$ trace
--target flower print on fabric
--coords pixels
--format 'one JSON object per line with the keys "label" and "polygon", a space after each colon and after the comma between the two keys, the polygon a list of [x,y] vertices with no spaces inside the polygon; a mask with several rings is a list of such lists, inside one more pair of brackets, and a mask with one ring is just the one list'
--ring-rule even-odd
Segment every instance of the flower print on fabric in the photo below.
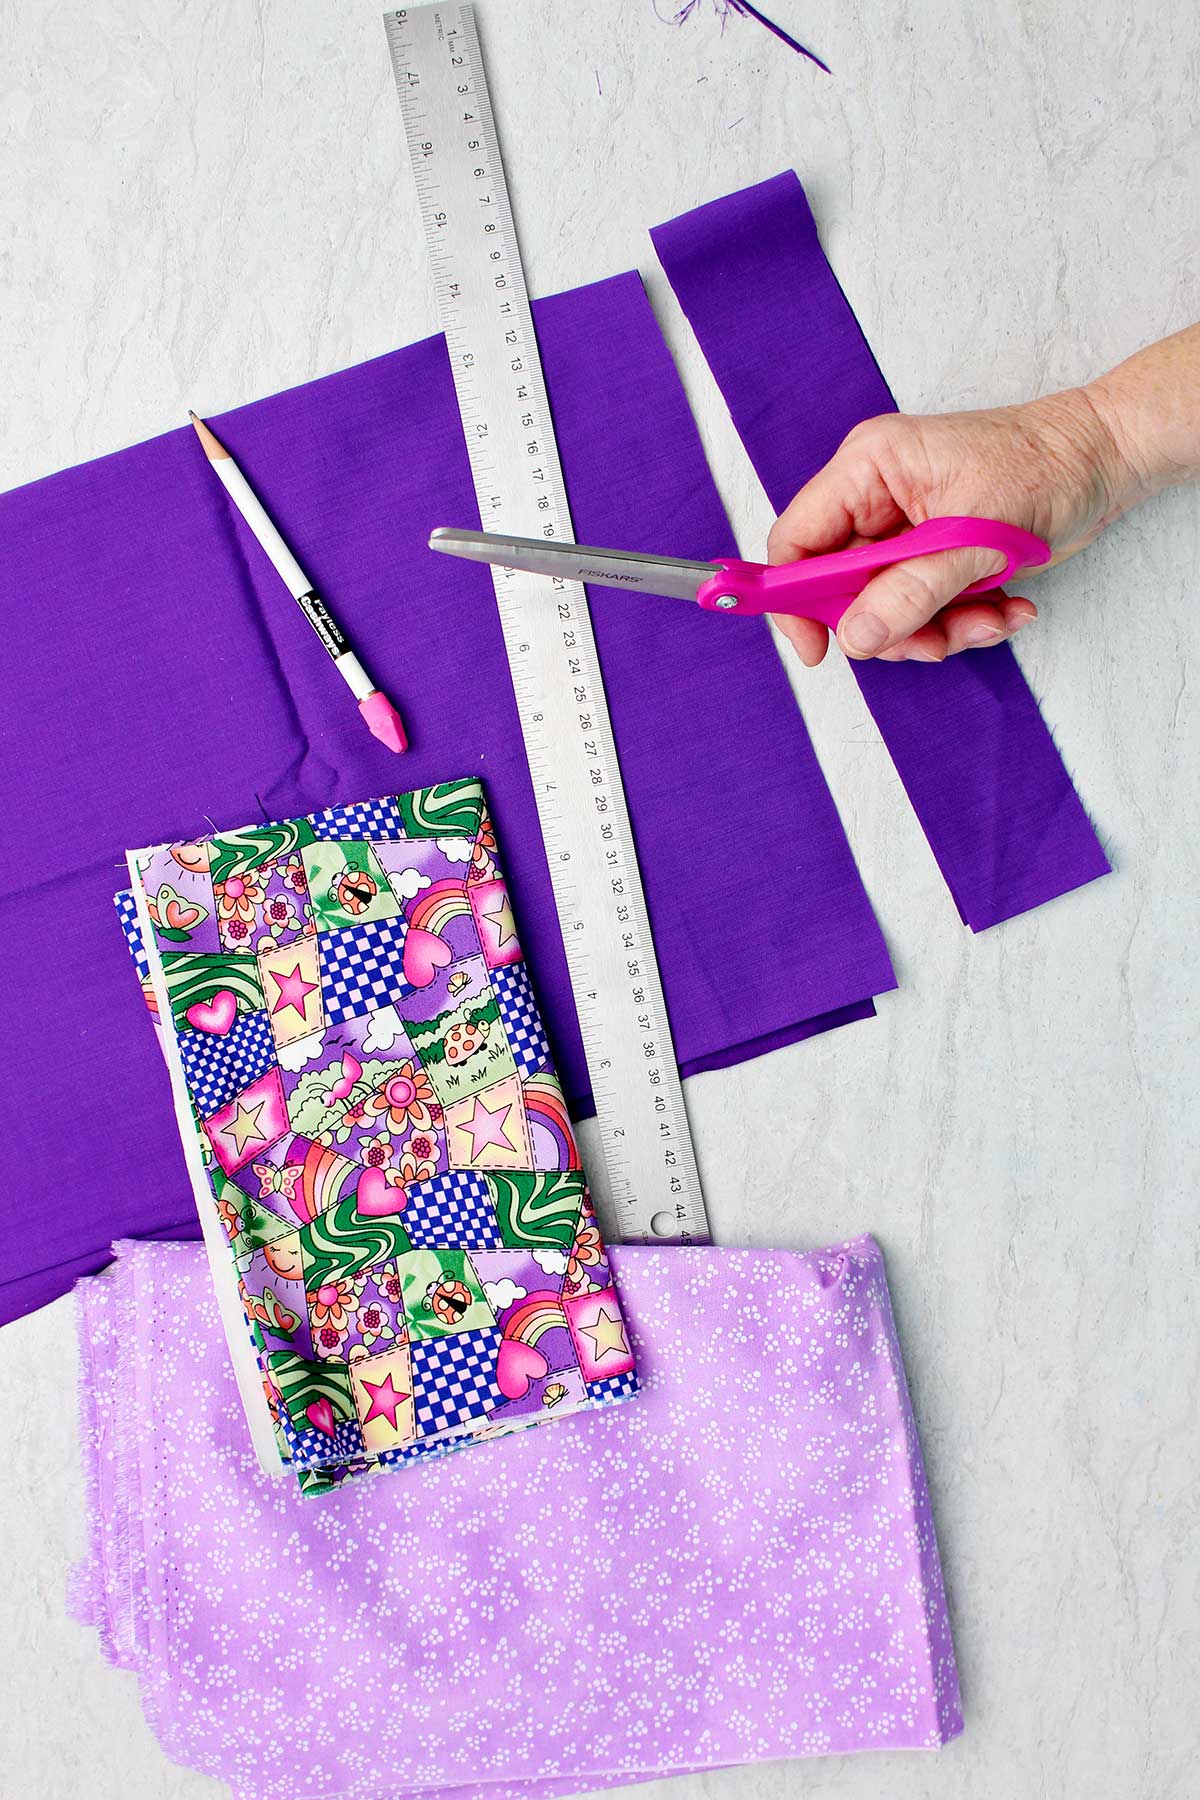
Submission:
{"label": "flower print on fabric", "polygon": [[497,845],[494,830],[485,804],[481,815],[479,828],[472,843],[468,876],[468,882],[484,882],[493,880],[498,876]]}
{"label": "flower print on fabric", "polygon": [[358,1146],[359,1156],[365,1167],[382,1169],[387,1187],[399,1191],[395,1198],[395,1210],[402,1210],[407,1203],[408,1189],[433,1177],[444,1164],[444,1139],[432,1129],[414,1133],[402,1147],[386,1132],[360,1138]]}
{"label": "flower print on fabric", "polygon": [[564,1292],[569,1295],[582,1293],[592,1286],[606,1286],[609,1282],[609,1275],[604,1253],[603,1241],[589,1204],[585,1208],[581,1222],[569,1254],[565,1273]]}
{"label": "flower print on fabric", "polygon": [[259,950],[288,945],[301,936],[313,935],[315,927],[303,863],[297,856],[268,863],[262,872],[263,897],[257,916],[258,937],[255,948]]}
{"label": "flower print on fabric", "polygon": [[309,1294],[310,1314],[315,1327],[327,1323],[337,1330],[344,1331],[348,1325],[349,1315],[358,1308],[358,1289],[354,1282],[347,1279],[338,1279],[324,1282],[314,1293]]}
{"label": "flower print on fabric", "polygon": [[365,1470],[393,1467],[636,1393],[630,1341],[584,1184],[577,1147],[524,968],[517,927],[479,783],[465,780],[154,851],[135,860],[156,941],[144,951],[165,992],[219,1224],[228,1245],[284,1458],[306,1492],[321,1492]]}
{"label": "flower print on fabric", "polygon": [[218,926],[223,946],[230,951],[246,950],[254,948],[255,907],[264,900],[264,890],[255,876],[248,874],[230,875],[225,882],[214,883],[214,893],[217,906]]}
{"label": "flower print on fabric", "polygon": [[303,864],[298,854],[283,859],[269,858],[253,868],[239,866],[213,885],[222,944],[229,950],[258,953],[291,944],[316,932]]}
{"label": "flower print on fabric", "polygon": [[369,1129],[371,1120],[377,1119],[388,1132],[402,1133],[411,1130],[428,1130],[433,1122],[431,1109],[437,1102],[427,1074],[415,1061],[406,1061],[365,1101],[364,1112]]}
{"label": "flower print on fabric", "polygon": [[264,903],[262,921],[265,933],[256,946],[259,950],[290,942],[301,931],[301,921],[294,902],[288,895],[276,895],[267,898]]}
{"label": "flower print on fabric", "polygon": [[[394,1482],[357,1482],[327,1506],[297,1507],[230,1436],[239,1401],[212,1308],[204,1250],[194,1243],[122,1244],[115,1268],[78,1289],[90,1536],[75,1599],[117,1665],[137,1671],[148,1718],[167,1756],[258,1800],[296,1800],[319,1760],[325,1792],[356,1800],[502,1794],[539,1800],[626,1784],[632,1771],[666,1776],[781,1758],[937,1748],[962,1728],[955,1663],[930,1500],[878,1248],[866,1238],[812,1254],[667,1246],[612,1251],[641,1365],[653,1375],[637,1404],[593,1411],[564,1430],[535,1428],[581,1403],[579,1371],[547,1372],[491,1418],[534,1427],[525,1442],[488,1457],[470,1451],[405,1493]],[[384,1342],[347,1356],[348,1384],[324,1393],[302,1354],[281,1369],[302,1420],[379,1435],[401,1446],[453,1445],[453,1423],[490,1379],[495,1327],[411,1344],[407,1361]],[[872,1761],[854,1778],[840,1766],[743,1782],[744,1792],[897,1794],[900,1764]],[[519,1251],[476,1260],[498,1319],[523,1303],[508,1290],[538,1284],[538,1265]],[[973,1783],[924,1762],[906,1789],[974,1797]],[[301,1642],[291,1616],[297,1594],[319,1605]],[[213,1695],[237,1695],[243,1731]],[[304,1480],[329,1493],[335,1476],[312,1469]]]}
{"label": "flower print on fabric", "polygon": [[323,1117],[328,1121],[316,1134],[319,1140],[369,1169],[385,1171],[393,1183],[424,1179],[446,1166],[444,1111],[419,1063],[410,1056],[400,1061],[383,1060],[357,1065],[357,1073],[340,1102],[331,1102],[319,1076],[302,1089],[298,1087],[289,1103],[293,1118]]}
{"label": "flower print on fabric", "polygon": [[408,1186],[427,1181],[437,1173],[443,1149],[443,1139],[431,1128],[414,1132],[402,1147],[389,1172],[388,1178]]}
{"label": "flower print on fabric", "polygon": [[357,1310],[351,1321],[351,1334],[369,1351],[389,1345],[406,1334],[402,1310],[373,1291],[361,1298]]}
{"label": "flower print on fabric", "polygon": [[391,1137],[385,1130],[360,1141],[358,1146],[360,1158],[364,1166],[388,1170],[392,1162],[395,1146]]}
{"label": "flower print on fabric", "polygon": [[358,1309],[364,1278],[332,1277],[325,1280],[307,1295],[308,1313],[314,1347],[319,1357],[336,1356],[345,1344]]}
{"label": "flower print on fabric", "polygon": [[[365,1127],[368,1123],[366,1101],[413,1060],[413,1052],[404,1035],[384,1031],[380,1039],[373,1041],[360,1020],[345,1020],[279,1048],[289,1116],[295,1128],[313,1136],[323,1136],[338,1125],[337,1142],[346,1143],[349,1132],[338,1122],[351,1117]],[[389,1047],[381,1054],[372,1054],[368,1044],[380,1040]],[[372,1129],[380,1126],[378,1107],[369,1116]]]}
{"label": "flower print on fabric", "polygon": [[[354,1099],[347,1103],[334,1121],[319,1135],[322,1141],[340,1146],[348,1144],[358,1152],[363,1135],[369,1131],[365,1099]],[[366,1159],[360,1156],[365,1163]]]}

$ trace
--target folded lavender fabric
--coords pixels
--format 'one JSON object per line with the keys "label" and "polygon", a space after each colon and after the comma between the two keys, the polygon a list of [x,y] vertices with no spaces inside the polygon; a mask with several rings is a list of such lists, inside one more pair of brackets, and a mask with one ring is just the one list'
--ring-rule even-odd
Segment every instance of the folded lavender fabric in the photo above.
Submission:
{"label": "folded lavender fabric", "polygon": [[[427,552],[429,528],[478,519],[444,341],[438,337],[223,416],[215,423],[373,672],[404,711],[414,749],[399,762],[368,735],[312,633],[238,520],[188,428],[0,497],[0,591],[10,597],[0,678],[0,765],[8,810],[0,899],[8,1008],[30,1033],[65,1032],[70,1046],[72,1130],[48,1132],[39,1108],[12,1103],[0,1158],[0,1322],[45,1302],[106,1261],[114,1237],[196,1233],[164,1072],[112,920],[111,899],[128,845],[181,839],[471,774],[485,779],[551,1042],[573,1117],[590,1111],[586,1072],[490,578],[484,569]],[[871,1012],[871,996],[895,985],[887,953],[781,666],[761,622],[716,620],[684,605],[599,590],[592,595],[596,632],[678,1056],[685,1074],[735,1061]],[[701,557],[735,550],[678,378],[636,275],[623,275],[534,305],[575,526],[585,539]],[[25,1042],[10,1035],[5,1055],[14,1096],[28,1088]]]}
{"label": "folded lavender fabric", "polygon": [[[780,511],[861,419],[896,410],[894,400],[820,246],[812,211],[796,175],[788,172],[675,219],[651,232],[661,263],[700,343],[772,505]],[[1107,873],[1110,867],[1011,650],[1005,646],[957,655],[940,666],[855,662],[854,672],[964,922],[979,931]]]}
{"label": "folded lavender fabric", "polygon": [[957,1681],[929,1500],[878,1247],[867,1237],[815,1254],[703,1249],[614,1249],[611,1260],[629,1311],[644,1391],[637,1401],[412,1470],[404,1482],[369,1479],[310,1504],[260,1472],[248,1445],[199,1246],[121,1244],[115,1269],[78,1287],[84,1458],[90,1499],[90,1545],[72,1594],[75,1616],[97,1628],[107,1660],[137,1672],[146,1715],[168,1757],[229,1783],[239,1800],[474,1800],[563,1795],[759,1759],[940,1746],[962,1729]]}

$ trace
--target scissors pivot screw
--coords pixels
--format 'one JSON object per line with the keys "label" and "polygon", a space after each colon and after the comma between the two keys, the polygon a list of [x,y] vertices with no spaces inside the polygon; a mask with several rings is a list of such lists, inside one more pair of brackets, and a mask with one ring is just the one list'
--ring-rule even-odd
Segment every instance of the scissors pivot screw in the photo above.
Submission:
{"label": "scissors pivot screw", "polygon": [[739,604],[739,600],[737,596],[730,594],[725,594],[718,597],[715,602],[715,606],[719,609],[724,610],[731,610],[736,608]]}

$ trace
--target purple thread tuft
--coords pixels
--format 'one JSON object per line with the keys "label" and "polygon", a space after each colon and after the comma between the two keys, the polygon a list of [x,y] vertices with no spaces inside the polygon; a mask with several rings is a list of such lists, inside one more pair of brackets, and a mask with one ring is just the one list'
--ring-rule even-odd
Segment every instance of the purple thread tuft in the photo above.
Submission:
{"label": "purple thread tuft", "polygon": [[[755,7],[750,0],[714,0],[723,29],[730,13],[753,19],[762,25],[778,39],[827,74],[832,73],[828,65],[819,57]],[[681,26],[690,18],[701,0],[685,0],[668,21]]]}
{"label": "purple thread tuft", "polygon": [[727,0],[729,4],[735,12],[755,19],[780,40],[829,75],[833,72],[819,57],[796,40],[781,27],[763,14],[747,0]]}

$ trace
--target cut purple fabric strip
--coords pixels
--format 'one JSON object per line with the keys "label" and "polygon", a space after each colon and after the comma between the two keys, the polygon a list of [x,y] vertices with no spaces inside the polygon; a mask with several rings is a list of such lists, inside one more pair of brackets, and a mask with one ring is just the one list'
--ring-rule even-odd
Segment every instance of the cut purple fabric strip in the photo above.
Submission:
{"label": "cut purple fabric strip", "polygon": [[[681,216],[651,232],[658,256],[720,387],[740,436],[776,511],[832,456],[849,430],[864,418],[895,410],[895,403],[822,250],[811,210],[797,177],[790,171]],[[1009,646],[961,654],[941,665],[853,663],[854,673],[964,921],[977,932],[1108,873],[1109,865]]]}
{"label": "cut purple fabric strip", "polygon": [[[470,774],[486,780],[533,980],[573,1113],[590,1111],[587,1076],[491,582],[486,570],[427,552],[430,527],[478,521],[445,344],[437,337],[213,420],[411,730],[414,749],[398,761],[369,736],[310,629],[241,525],[188,428],[0,497],[0,592],[12,596],[0,686],[0,767],[8,809],[0,908],[11,1031],[3,1053],[12,1101],[0,1156],[0,1322],[46,1302],[107,1261],[113,1238],[198,1232],[162,1062],[111,906],[128,846],[184,838]],[[593,616],[679,1059],[685,1074],[735,1061],[871,1012],[870,997],[895,986],[887,952],[777,655],[761,622],[713,620],[690,607],[595,590]],[[535,314],[575,523],[582,537],[696,557],[735,550],[680,382],[635,274],[536,303]],[[70,1130],[48,1131],[43,1109],[26,1103],[32,1063],[54,1048],[56,1085],[69,1090]]]}

